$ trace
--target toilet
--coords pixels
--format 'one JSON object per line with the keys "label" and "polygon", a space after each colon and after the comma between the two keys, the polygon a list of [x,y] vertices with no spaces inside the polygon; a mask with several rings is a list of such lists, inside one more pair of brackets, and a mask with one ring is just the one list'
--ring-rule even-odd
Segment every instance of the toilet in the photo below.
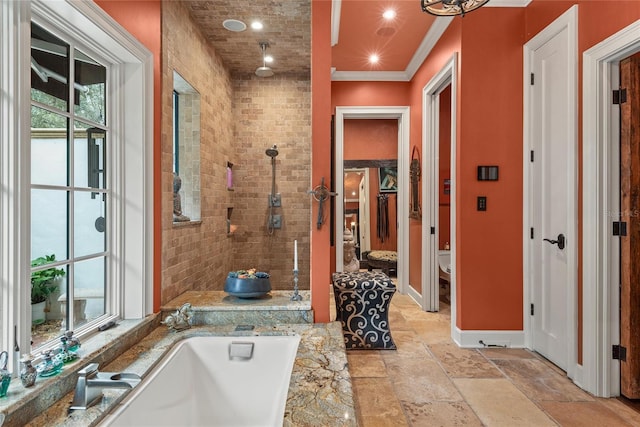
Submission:
{"label": "toilet", "polygon": [[439,250],[438,252],[439,274],[439,278],[444,280],[449,283],[451,282],[451,259],[450,250]]}

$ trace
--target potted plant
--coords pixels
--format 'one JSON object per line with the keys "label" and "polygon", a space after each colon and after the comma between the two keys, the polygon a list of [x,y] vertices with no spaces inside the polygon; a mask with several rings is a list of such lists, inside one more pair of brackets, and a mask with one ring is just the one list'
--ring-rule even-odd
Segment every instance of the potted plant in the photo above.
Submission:
{"label": "potted plant", "polygon": [[[59,287],[55,284],[55,280],[65,275],[65,269],[52,267],[47,269],[32,272],[31,277],[31,293],[32,315],[32,322],[35,324],[43,323],[45,319],[44,309],[48,298],[51,294],[57,291]],[[55,262],[55,254],[35,258],[31,263],[31,267],[38,267]]]}

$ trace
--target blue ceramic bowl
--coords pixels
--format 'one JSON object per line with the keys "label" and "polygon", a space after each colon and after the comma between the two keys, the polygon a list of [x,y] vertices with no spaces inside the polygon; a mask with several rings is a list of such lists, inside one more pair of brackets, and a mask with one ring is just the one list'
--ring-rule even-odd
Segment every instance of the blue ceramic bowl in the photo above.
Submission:
{"label": "blue ceramic bowl", "polygon": [[233,296],[241,298],[254,298],[262,296],[271,291],[271,287],[269,278],[227,278],[224,287],[224,291]]}

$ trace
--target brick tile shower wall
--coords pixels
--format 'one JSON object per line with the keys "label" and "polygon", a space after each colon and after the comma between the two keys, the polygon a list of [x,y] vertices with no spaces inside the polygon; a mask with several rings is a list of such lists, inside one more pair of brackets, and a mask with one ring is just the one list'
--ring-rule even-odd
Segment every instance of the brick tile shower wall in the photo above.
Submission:
{"label": "brick tile shower wall", "polygon": [[[189,290],[222,290],[227,271],[253,267],[271,273],[273,289],[292,289],[293,241],[298,240],[300,289],[309,289],[309,247],[311,202],[307,191],[311,186],[310,179],[311,151],[310,80],[308,74],[279,76],[263,79],[253,76],[231,76],[214,50],[192,24],[187,10],[181,2],[163,2],[162,20],[163,46],[162,71],[162,170],[155,173],[162,173],[162,304]],[[172,161],[172,92],[174,69],[201,94],[201,224],[173,225]],[[274,144],[278,145],[276,191],[282,194],[282,207],[274,210],[283,217],[283,227],[270,235],[267,230],[268,195],[271,190],[271,163],[264,151]],[[226,185],[226,162],[233,162],[234,191],[228,191]],[[228,208],[233,208],[231,222],[239,228],[232,236],[228,236],[226,221]],[[256,66],[260,65],[260,58],[256,57]]]}
{"label": "brick tile shower wall", "polygon": [[[226,234],[226,207],[230,204],[231,193],[226,190],[226,162],[234,156],[232,104],[232,83],[228,72],[214,50],[191,22],[188,12],[182,2],[163,2],[162,11],[163,55],[162,62],[162,171],[162,175],[162,304],[189,290],[221,289],[233,257],[233,242]],[[185,225],[174,225],[172,215],[173,208],[172,175],[172,94],[174,69],[201,94],[200,169],[201,223]]]}
{"label": "brick tile shower wall", "polygon": [[[235,150],[233,207],[232,223],[239,227],[234,236],[234,255],[232,269],[254,267],[270,273],[273,289],[292,289],[293,241],[298,239],[299,289],[309,289],[309,249],[311,197],[307,193],[311,186],[311,150],[310,83],[308,75],[279,76],[275,67],[275,77],[261,78],[255,76],[233,77],[234,95],[233,115],[235,124],[234,141]],[[268,199],[272,184],[272,173],[271,158],[265,154],[266,149],[276,144],[279,154],[276,158],[276,192],[282,195],[282,207],[274,208],[274,213],[282,216],[282,228],[269,233],[267,226],[269,212]]]}

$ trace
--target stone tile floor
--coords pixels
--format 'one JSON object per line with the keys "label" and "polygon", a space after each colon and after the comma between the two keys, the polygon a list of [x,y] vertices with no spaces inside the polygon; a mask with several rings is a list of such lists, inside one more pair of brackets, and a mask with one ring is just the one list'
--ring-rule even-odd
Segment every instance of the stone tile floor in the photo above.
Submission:
{"label": "stone tile floor", "polygon": [[398,350],[362,351],[347,352],[359,425],[363,427],[402,426],[536,426],[599,426],[640,426],[640,412],[618,399],[595,398],[572,383],[561,370],[535,353],[524,349],[461,349],[450,339],[450,308],[442,301],[440,313],[425,313],[409,296],[394,294],[390,311],[390,327]]}

